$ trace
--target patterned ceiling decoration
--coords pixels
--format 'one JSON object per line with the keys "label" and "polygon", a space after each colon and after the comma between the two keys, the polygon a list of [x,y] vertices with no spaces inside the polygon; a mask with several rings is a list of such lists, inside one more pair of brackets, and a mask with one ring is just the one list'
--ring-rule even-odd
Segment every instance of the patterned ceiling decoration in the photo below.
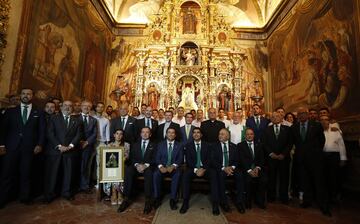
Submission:
{"label": "patterned ceiling decoration", "polygon": [[[287,0],[193,0],[198,3],[207,2],[211,2],[217,6],[218,11],[222,13],[226,21],[236,28],[260,28],[266,26],[281,4]],[[97,0],[102,2],[107,9],[108,13],[116,23],[129,24],[145,24],[149,23],[163,5],[164,1],[180,1],[187,2],[184,0]]]}

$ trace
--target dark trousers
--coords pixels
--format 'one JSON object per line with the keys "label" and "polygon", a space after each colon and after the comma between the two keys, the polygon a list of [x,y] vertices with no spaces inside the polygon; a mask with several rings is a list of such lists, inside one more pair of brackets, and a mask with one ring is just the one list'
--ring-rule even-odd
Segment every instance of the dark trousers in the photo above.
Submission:
{"label": "dark trousers", "polygon": [[259,205],[264,205],[265,201],[266,188],[267,182],[267,176],[265,171],[261,170],[260,169],[259,173],[259,177],[254,177],[256,178],[251,177],[247,172],[248,171],[243,171],[245,182],[246,202],[250,205],[254,195],[256,203],[261,204]]}
{"label": "dark trousers", "polygon": [[277,180],[279,179],[279,192],[280,200],[284,202],[288,201],[288,196],[289,174],[289,169],[290,159],[288,158],[284,158],[284,160],[276,160],[269,158],[268,165],[269,165],[268,176],[268,200],[272,201],[276,199]]}
{"label": "dark trousers", "polygon": [[324,183],[323,156],[313,155],[310,159],[310,156],[304,158],[298,158],[297,162],[299,171],[300,179],[299,181],[302,182],[304,189],[304,203],[311,204],[315,194],[319,206],[327,206],[326,197],[327,193],[327,189]]}
{"label": "dark trousers", "polygon": [[31,177],[31,171],[33,159],[33,150],[23,149],[19,148],[14,150],[7,150],[6,154],[2,156],[1,170],[0,179],[0,205],[7,203],[13,190],[17,188],[16,183],[19,182],[19,199],[25,201],[30,199]]}
{"label": "dark trousers", "polygon": [[193,169],[192,168],[188,168],[183,174],[182,185],[183,183],[183,195],[184,203],[189,203],[190,197],[190,189],[193,178],[203,178],[207,179],[210,183],[211,199],[213,203],[218,202],[218,185],[215,171],[212,169],[207,169],[203,177],[199,177],[195,174]]}
{"label": "dark trousers", "polygon": [[171,199],[174,199],[174,201],[177,197],[178,187],[180,179],[180,177],[181,171],[179,166],[178,168],[171,173],[162,174],[159,169],[156,169],[154,172],[153,178],[154,190],[154,196],[156,199],[160,198],[162,192],[161,187],[163,178],[166,177],[171,177]]}
{"label": "dark trousers", "polygon": [[90,185],[90,178],[91,170],[92,166],[93,156],[95,152],[95,149],[93,145],[89,145],[84,149],[82,150],[81,159],[81,165],[80,184],[80,188],[81,190],[85,190],[89,189]]}
{"label": "dark trousers", "polygon": [[218,183],[218,191],[219,203],[223,204],[227,204],[228,202],[226,195],[226,180],[229,179],[233,178],[235,180],[236,192],[237,190],[236,197],[236,203],[239,204],[243,204],[244,202],[243,198],[244,190],[244,182],[243,175],[239,170],[235,170],[233,174],[233,176],[228,176],[225,172],[221,170],[217,170],[216,172]]}
{"label": "dark trousers", "polygon": [[153,171],[151,167],[146,168],[144,172],[145,173],[139,173],[134,166],[130,165],[125,168],[124,188],[124,193],[125,197],[130,198],[132,193],[134,179],[139,176],[143,176],[144,178],[144,187],[145,195],[146,199],[151,199],[153,194]]}
{"label": "dark trousers", "polygon": [[325,184],[328,188],[327,201],[330,201],[336,198],[336,197],[339,192],[340,186],[339,181],[339,177],[340,165],[339,167],[340,160],[340,156],[338,152],[325,152],[324,155],[324,170]]}
{"label": "dark trousers", "polygon": [[58,178],[62,172],[61,195],[64,197],[68,197],[72,195],[71,187],[73,180],[74,153],[63,153],[65,154],[53,155],[47,155],[45,161],[45,182],[44,189],[46,198],[52,200],[56,195],[56,187]]}

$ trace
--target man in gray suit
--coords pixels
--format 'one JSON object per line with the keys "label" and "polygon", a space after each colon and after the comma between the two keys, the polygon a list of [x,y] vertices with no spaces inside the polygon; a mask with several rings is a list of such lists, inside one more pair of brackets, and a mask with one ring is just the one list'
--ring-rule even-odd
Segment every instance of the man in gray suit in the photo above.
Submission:
{"label": "man in gray suit", "polygon": [[45,197],[44,199],[46,203],[50,203],[56,196],[55,189],[60,167],[62,166],[62,183],[61,194],[65,199],[70,200],[74,199],[71,189],[72,176],[74,163],[74,157],[82,136],[81,129],[81,120],[77,117],[71,115],[73,109],[73,105],[71,101],[63,101],[61,108],[61,112],[51,117],[48,123],[47,135],[49,144],[49,146],[45,152],[46,156],[45,165]]}

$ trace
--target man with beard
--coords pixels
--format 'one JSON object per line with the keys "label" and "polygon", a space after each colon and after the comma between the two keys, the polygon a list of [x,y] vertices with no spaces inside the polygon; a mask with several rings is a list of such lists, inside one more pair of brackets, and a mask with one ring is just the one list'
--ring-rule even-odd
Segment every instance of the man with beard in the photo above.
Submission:
{"label": "man with beard", "polygon": [[4,207],[8,200],[12,189],[14,188],[16,177],[20,177],[19,183],[19,196],[20,202],[27,204],[31,203],[30,193],[31,179],[31,169],[34,156],[42,151],[44,140],[45,121],[42,112],[34,107],[32,103],[33,94],[33,90],[28,88],[23,88],[20,95],[21,103],[19,106],[8,109],[5,113],[2,126],[2,130],[7,130],[0,138],[0,154],[2,158],[2,165],[0,177],[0,207]]}

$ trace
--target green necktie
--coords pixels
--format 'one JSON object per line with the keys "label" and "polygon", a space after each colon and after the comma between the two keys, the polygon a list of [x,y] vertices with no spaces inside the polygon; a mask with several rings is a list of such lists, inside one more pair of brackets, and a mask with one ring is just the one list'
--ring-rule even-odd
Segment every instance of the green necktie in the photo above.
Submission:
{"label": "green necktie", "polygon": [[300,134],[303,142],[304,140],[305,142],[306,134],[306,130],[305,123],[302,123],[301,126]]}
{"label": "green necktie", "polygon": [[168,150],[168,155],[167,162],[166,166],[170,166],[171,165],[172,151],[172,143],[169,143]]}
{"label": "green necktie", "polygon": [[69,125],[69,116],[65,116],[65,123],[67,129]]}
{"label": "green necktie", "polygon": [[125,130],[125,117],[122,117],[121,126],[122,126],[122,130]]}
{"label": "green necktie", "polygon": [[146,126],[150,128],[151,128],[150,123],[150,119],[149,118],[145,118],[147,119],[147,123]]}
{"label": "green necktie", "polygon": [[275,126],[275,132],[276,140],[278,138],[279,134],[279,127],[277,123]]}
{"label": "green necktie", "polygon": [[258,129],[260,125],[260,122],[259,117],[256,117],[256,125]]}
{"label": "green necktie", "polygon": [[[251,154],[251,155],[254,160],[254,152],[251,146],[252,146],[252,142],[248,142],[248,144]],[[254,169],[255,166],[254,163],[252,163],[251,168],[252,169]]]}
{"label": "green necktie", "polygon": [[24,105],[22,116],[23,125],[24,124],[26,124],[27,120],[28,111],[27,107],[28,109],[28,105]]}
{"label": "green necktie", "polygon": [[224,167],[227,167],[229,164],[229,157],[228,150],[226,144],[227,143],[223,143],[223,148],[224,162]]}
{"label": "green necktie", "polygon": [[197,154],[196,168],[200,168],[201,166],[201,158],[200,145],[198,142],[196,145],[196,156]]}
{"label": "green necktie", "polygon": [[87,117],[89,116],[85,115],[83,116],[84,120],[84,126],[87,127],[88,126],[88,122]]}
{"label": "green necktie", "polygon": [[146,141],[143,141],[142,148],[141,147],[142,153],[142,154],[143,159],[145,154],[146,148]]}

